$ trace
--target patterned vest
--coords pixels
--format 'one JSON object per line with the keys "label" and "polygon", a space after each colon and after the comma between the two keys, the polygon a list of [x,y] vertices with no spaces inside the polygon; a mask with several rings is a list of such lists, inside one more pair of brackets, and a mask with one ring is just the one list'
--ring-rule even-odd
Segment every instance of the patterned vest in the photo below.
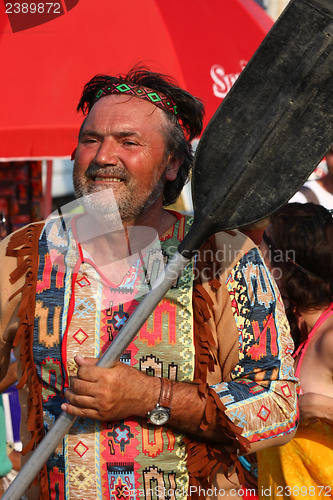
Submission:
{"label": "patterned vest", "polygon": [[[48,222],[41,235],[39,245],[40,258],[37,284],[34,332],[34,363],[43,386],[42,393],[45,430],[49,428],[61,412],[60,406],[64,400],[63,392],[76,368],[74,355],[99,357],[117,335],[142,298],[146,271],[156,268],[155,250],[149,250],[132,265],[120,285],[114,286],[94,264],[90,258],[83,258],[76,240],[73,218],[65,230],[58,221]],[[89,500],[104,499],[169,498],[186,498],[188,482],[183,436],[175,433],[169,429],[148,424],[146,420],[133,418],[119,421],[101,422],[77,418],[69,433],[47,463],[50,498]],[[194,376],[194,357],[192,295],[194,270],[191,262],[148,319],[122,357],[122,361],[152,376],[165,377],[179,381],[192,381]],[[168,261],[189,228],[192,219],[178,215],[178,220],[160,241],[164,261]]]}

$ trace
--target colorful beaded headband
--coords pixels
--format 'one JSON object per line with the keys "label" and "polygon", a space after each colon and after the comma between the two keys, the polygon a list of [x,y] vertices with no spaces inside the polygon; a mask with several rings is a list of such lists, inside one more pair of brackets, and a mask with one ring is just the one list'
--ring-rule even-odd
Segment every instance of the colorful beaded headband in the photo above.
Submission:
{"label": "colorful beaded headband", "polygon": [[129,83],[124,82],[120,83],[111,83],[107,85],[98,91],[96,95],[96,101],[102,97],[107,95],[118,94],[126,94],[146,100],[150,102],[156,106],[173,114],[178,118],[177,106],[173,100],[169,98],[162,93],[140,85]]}

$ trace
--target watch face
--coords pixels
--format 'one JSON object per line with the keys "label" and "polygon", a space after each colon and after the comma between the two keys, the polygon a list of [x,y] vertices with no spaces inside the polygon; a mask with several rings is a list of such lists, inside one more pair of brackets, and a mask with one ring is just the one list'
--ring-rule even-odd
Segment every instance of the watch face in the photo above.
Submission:
{"label": "watch face", "polygon": [[149,421],[155,425],[164,425],[167,421],[169,419],[170,413],[168,409],[164,408],[160,407],[162,408],[156,408],[150,412],[149,419]]}

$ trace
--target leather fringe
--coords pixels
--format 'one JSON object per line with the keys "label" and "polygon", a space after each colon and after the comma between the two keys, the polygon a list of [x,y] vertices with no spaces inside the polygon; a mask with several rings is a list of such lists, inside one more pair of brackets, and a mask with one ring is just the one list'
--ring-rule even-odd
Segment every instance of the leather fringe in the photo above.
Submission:
{"label": "leather fringe", "polygon": [[[222,467],[223,473],[227,478],[236,471],[241,482],[245,480],[242,467],[238,459],[238,453],[245,453],[249,446],[248,440],[241,435],[242,429],[234,425],[225,412],[226,408],[221,401],[214,390],[207,385],[207,373],[213,371],[214,367],[218,362],[212,349],[216,344],[207,322],[210,317],[213,304],[211,297],[200,283],[195,283],[193,298],[194,315],[195,321],[194,327],[196,360],[195,371],[195,379],[193,383],[197,384],[199,396],[206,400],[205,412],[200,427],[203,431],[215,423],[231,441],[231,445],[224,447],[212,442],[200,442],[185,438],[187,457],[187,466],[190,480],[190,484],[197,493],[191,493],[191,500],[204,497],[203,491],[210,488],[217,473]],[[209,283],[213,292],[218,290],[221,285],[220,281],[213,276]],[[200,486],[203,492],[200,496]]]}
{"label": "leather fringe", "polygon": [[[32,224],[13,234],[7,246],[6,255],[17,258],[17,268],[10,274],[10,283],[14,283],[25,275],[25,284],[8,299],[12,300],[18,293],[22,294],[18,313],[19,326],[13,343],[14,347],[20,344],[20,357],[22,369],[22,376],[16,388],[21,389],[27,384],[29,390],[28,413],[27,428],[32,437],[22,451],[23,455],[34,449],[44,437],[43,415],[41,389],[33,359],[33,336],[35,309],[35,298],[38,269],[38,243],[40,234],[43,228],[43,224]],[[48,476],[45,464],[39,476],[40,500],[49,500]],[[38,484],[38,476],[33,481],[34,486]]]}

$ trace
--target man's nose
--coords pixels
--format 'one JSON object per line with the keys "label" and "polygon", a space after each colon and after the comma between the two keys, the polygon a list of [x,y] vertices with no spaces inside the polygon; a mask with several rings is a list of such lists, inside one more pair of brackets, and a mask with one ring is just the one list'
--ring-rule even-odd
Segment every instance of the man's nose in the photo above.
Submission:
{"label": "man's nose", "polygon": [[96,152],[95,158],[95,162],[101,166],[106,165],[116,165],[118,162],[119,156],[118,158],[119,151],[117,143],[113,138],[107,138],[102,141],[99,146]]}

